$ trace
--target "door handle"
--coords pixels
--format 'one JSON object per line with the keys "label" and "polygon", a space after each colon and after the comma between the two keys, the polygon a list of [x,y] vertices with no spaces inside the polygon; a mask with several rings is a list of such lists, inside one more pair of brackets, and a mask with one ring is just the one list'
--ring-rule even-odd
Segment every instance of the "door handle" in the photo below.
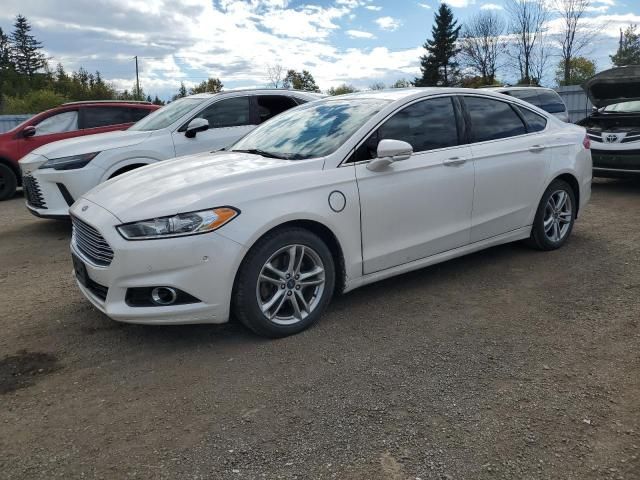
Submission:
{"label": "door handle", "polygon": [[464,158],[458,157],[453,157],[444,161],[443,164],[446,166],[458,166],[462,165],[468,161]]}
{"label": "door handle", "polygon": [[541,145],[532,145],[529,149],[530,152],[534,152],[535,153],[543,151],[546,147]]}

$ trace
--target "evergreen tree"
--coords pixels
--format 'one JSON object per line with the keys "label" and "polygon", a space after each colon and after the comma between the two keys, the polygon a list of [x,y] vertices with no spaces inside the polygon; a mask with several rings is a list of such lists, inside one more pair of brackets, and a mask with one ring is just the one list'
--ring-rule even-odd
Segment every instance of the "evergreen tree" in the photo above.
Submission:
{"label": "evergreen tree", "polygon": [[0,27],[0,103],[2,103],[2,96],[8,92],[11,80],[14,75],[14,66],[11,57],[11,49],[8,36],[3,31]]}
{"label": "evergreen tree", "polygon": [[640,64],[640,33],[637,32],[637,25],[631,25],[623,32],[621,32],[619,47],[616,54],[610,56],[612,62],[615,66],[638,65]]}
{"label": "evergreen tree", "polygon": [[187,90],[183,82],[181,82],[181,84],[177,94],[172,97],[172,100],[174,100],[188,96],[187,95]]}
{"label": "evergreen tree", "polygon": [[435,23],[432,29],[432,40],[427,40],[424,46],[427,53],[421,57],[421,65],[422,77],[415,80],[416,86],[453,86],[458,82],[459,76],[458,64],[456,57],[460,50],[456,45],[461,27],[457,23],[453,16],[453,11],[443,2],[435,16]]}
{"label": "evergreen tree", "polygon": [[15,29],[11,36],[13,61],[16,71],[20,74],[25,75],[31,80],[37,72],[45,67],[47,63],[45,57],[41,52],[42,44],[36,40],[34,36],[30,34],[31,27],[26,18],[21,15],[17,15],[14,27]]}

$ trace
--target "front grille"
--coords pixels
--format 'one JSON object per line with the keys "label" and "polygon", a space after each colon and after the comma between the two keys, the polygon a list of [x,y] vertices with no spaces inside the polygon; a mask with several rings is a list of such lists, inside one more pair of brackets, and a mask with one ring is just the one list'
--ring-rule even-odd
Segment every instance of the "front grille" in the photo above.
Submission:
{"label": "front grille", "polygon": [[31,207],[42,209],[46,209],[47,207],[42,194],[37,180],[33,176],[29,175],[25,175],[23,178],[23,189],[28,203]]}
{"label": "front grille", "polygon": [[114,254],[112,249],[103,237],[98,230],[77,218],[72,216],[72,242],[79,252],[83,254],[89,261],[98,266],[109,266],[113,259]]}
{"label": "front grille", "polygon": [[635,131],[627,134],[623,140],[622,139],[621,143],[640,142],[640,133],[639,133]]}
{"label": "front grille", "polygon": [[622,169],[625,170],[640,170],[640,150],[622,150],[612,151],[598,150],[592,148],[591,150],[592,154],[593,166],[597,168]]}

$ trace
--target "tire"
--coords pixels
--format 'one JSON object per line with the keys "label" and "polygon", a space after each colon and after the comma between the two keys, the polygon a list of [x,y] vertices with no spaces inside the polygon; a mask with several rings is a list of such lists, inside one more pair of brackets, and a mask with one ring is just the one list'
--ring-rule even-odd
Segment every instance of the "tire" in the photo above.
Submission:
{"label": "tire", "polygon": [[[526,242],[530,247],[545,251],[558,249],[566,243],[572,231],[575,221],[577,209],[575,193],[568,183],[557,178],[549,186],[542,197],[535,216],[530,238]],[[557,207],[558,203],[562,204]]]}
{"label": "tire", "polygon": [[0,164],[0,201],[6,200],[13,197],[16,191],[17,185],[17,179],[15,174],[13,170],[8,166],[4,164]]}
{"label": "tire", "polygon": [[[319,319],[330,302],[335,287],[335,267],[332,255],[328,247],[318,236],[303,228],[292,227],[274,231],[264,236],[252,247],[243,261],[236,278],[233,294],[232,306],[235,316],[247,327],[260,336],[278,338],[296,334],[309,327]],[[291,262],[291,252],[295,260]]]}

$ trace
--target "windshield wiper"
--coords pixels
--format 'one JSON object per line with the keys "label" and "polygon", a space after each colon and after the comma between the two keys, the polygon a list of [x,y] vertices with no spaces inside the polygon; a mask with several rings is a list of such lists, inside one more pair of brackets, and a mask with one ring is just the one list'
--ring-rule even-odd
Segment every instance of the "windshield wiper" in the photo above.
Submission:
{"label": "windshield wiper", "polygon": [[231,150],[231,152],[236,152],[253,154],[262,156],[267,158],[282,159],[288,160],[289,158],[285,156],[280,155],[270,152],[259,149],[240,149],[236,150]]}

